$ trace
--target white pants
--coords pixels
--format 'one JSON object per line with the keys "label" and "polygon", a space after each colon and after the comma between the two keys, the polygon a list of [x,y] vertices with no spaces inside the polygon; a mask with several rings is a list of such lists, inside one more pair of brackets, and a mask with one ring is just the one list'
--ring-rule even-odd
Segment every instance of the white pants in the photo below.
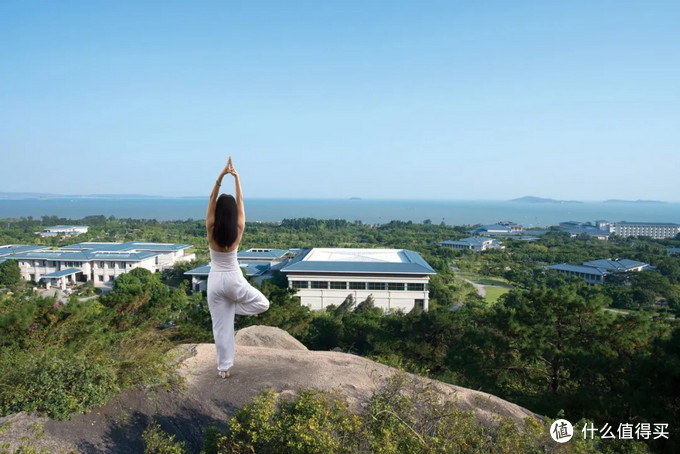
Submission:
{"label": "white pants", "polygon": [[234,315],[257,315],[269,309],[269,301],[260,291],[250,285],[243,276],[241,270],[229,272],[211,272],[208,279],[207,292],[208,303],[212,321],[213,331],[216,348],[217,366],[218,371],[227,371],[233,366],[235,353],[234,340]]}

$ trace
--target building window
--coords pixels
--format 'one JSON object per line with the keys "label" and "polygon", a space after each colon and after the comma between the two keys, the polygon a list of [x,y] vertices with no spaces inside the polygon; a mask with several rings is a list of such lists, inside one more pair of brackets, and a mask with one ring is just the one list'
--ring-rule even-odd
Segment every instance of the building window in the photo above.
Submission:
{"label": "building window", "polygon": [[365,290],[366,288],[366,283],[364,282],[349,282],[349,289],[356,290]]}
{"label": "building window", "polygon": [[307,281],[292,281],[292,287],[298,289],[305,288],[303,289],[309,288],[309,282]]}
{"label": "building window", "polygon": [[101,261],[99,263],[99,267],[102,268],[105,266],[105,262]]}
{"label": "building window", "polygon": [[114,268],[115,266],[115,262],[111,261],[109,264],[110,269],[111,268]]}
{"label": "building window", "polygon": [[414,301],[415,305],[414,307],[416,311],[423,311],[424,309],[424,300],[422,299],[417,299]]}
{"label": "building window", "polygon": [[98,278],[99,282],[103,282],[104,278],[103,275],[99,275]]}
{"label": "building window", "polygon": [[314,289],[327,289],[328,287],[328,281],[311,281],[311,288]]}
{"label": "building window", "polygon": [[425,284],[417,283],[408,283],[407,285],[407,289],[410,291],[424,291],[425,289]]}
{"label": "building window", "polygon": [[368,290],[385,290],[385,283],[379,282],[368,282],[367,285]]}
{"label": "building window", "polygon": [[405,284],[403,283],[388,283],[388,290],[399,291],[403,291],[405,288]]}
{"label": "building window", "polygon": [[330,288],[333,289],[347,289],[347,283],[345,282],[330,282]]}

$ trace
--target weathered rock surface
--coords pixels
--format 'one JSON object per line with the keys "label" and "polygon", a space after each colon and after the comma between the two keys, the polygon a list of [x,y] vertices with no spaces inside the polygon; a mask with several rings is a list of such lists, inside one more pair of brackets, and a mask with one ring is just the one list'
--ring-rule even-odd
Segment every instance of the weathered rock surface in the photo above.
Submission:
{"label": "weathered rock surface", "polygon": [[[185,440],[193,453],[201,449],[203,432],[208,425],[213,424],[220,428],[233,413],[250,399],[266,389],[273,389],[276,393],[293,394],[300,388],[337,389],[354,405],[360,405],[390,377],[396,374],[397,370],[354,355],[337,352],[310,351],[284,331],[273,327],[259,326],[242,329],[236,336],[236,362],[230,379],[221,379],[216,371],[215,349],[213,344],[198,344],[181,346],[187,351],[179,371],[186,379],[186,387],[180,390],[158,391],[140,390],[126,391],[106,405],[92,409],[90,413],[74,416],[71,421],[58,421],[23,413],[0,418],[0,425],[10,424],[9,428],[0,432],[0,444],[9,442],[13,448],[22,443],[21,437],[28,435],[35,447],[48,446],[52,452],[67,452],[74,450],[87,453],[104,452],[120,453],[143,452],[142,432],[154,419],[166,431],[176,435],[176,439]],[[418,377],[439,390],[443,398],[457,401],[460,408],[473,411],[483,422],[491,422],[499,416],[510,417],[519,421],[534,416],[530,411],[491,395]],[[43,436],[35,441],[35,423],[42,427]]]}

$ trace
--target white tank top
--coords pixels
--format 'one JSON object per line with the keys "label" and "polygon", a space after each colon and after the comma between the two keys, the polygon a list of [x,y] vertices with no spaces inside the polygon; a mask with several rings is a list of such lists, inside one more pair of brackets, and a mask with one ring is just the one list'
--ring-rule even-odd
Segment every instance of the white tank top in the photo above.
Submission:
{"label": "white tank top", "polygon": [[237,258],[237,252],[238,248],[237,248],[229,252],[220,252],[209,249],[211,260],[211,272],[227,272],[240,271],[240,267]]}

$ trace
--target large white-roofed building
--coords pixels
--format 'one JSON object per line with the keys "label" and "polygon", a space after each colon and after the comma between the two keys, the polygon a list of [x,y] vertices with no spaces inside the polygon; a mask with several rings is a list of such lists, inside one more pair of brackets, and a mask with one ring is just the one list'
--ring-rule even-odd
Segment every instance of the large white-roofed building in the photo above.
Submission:
{"label": "large white-roofed building", "polygon": [[376,306],[390,313],[399,310],[408,312],[415,308],[421,310],[428,310],[428,290],[429,276],[437,273],[417,252],[402,249],[313,248],[299,260],[294,260],[280,270],[287,274],[290,288],[296,288],[302,304],[319,311],[330,305],[340,305],[350,293],[358,304],[372,294]]}
{"label": "large white-roofed building", "polygon": [[[194,260],[195,254],[187,254],[186,250],[193,246],[182,244],[153,243],[132,241],[124,243],[100,242],[84,242],[63,247],[58,249],[36,248],[25,246],[23,250],[19,250],[4,258],[17,260],[22,276],[25,280],[37,282],[43,280],[50,284],[64,288],[67,281],[74,282],[94,281],[95,286],[110,285],[110,280],[139,266],[153,272],[160,271],[172,267],[176,262]],[[22,246],[10,246],[16,250]],[[0,246],[0,251],[9,246]]]}

